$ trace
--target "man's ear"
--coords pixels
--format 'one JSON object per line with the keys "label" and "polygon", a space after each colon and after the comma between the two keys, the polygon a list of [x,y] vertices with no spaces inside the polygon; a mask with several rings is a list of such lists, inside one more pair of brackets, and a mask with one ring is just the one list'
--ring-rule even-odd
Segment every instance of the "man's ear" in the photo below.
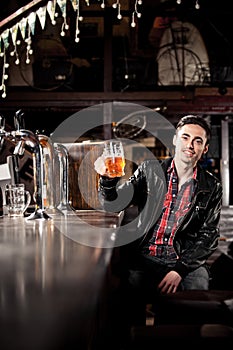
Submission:
{"label": "man's ear", "polygon": [[176,143],[176,133],[173,137],[173,144],[175,147]]}
{"label": "man's ear", "polygon": [[203,154],[206,154],[208,152],[209,146],[210,145],[206,145],[204,149]]}

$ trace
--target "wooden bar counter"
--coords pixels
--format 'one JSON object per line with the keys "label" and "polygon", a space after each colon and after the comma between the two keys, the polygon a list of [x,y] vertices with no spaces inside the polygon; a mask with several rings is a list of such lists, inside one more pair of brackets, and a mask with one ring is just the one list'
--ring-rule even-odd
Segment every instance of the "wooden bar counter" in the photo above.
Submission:
{"label": "wooden bar counter", "polygon": [[0,346],[1,350],[21,349],[28,350],[92,349],[92,343],[98,322],[97,311],[106,273],[111,257],[115,234],[114,231],[119,223],[119,215],[107,215],[93,211],[80,216],[76,215],[54,215],[51,220],[41,219],[31,220],[24,218],[11,218],[5,215],[0,221]]}

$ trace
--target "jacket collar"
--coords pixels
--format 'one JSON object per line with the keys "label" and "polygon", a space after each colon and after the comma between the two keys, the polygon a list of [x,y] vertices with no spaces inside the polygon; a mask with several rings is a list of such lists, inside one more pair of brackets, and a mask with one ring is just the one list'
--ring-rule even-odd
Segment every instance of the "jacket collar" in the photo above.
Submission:
{"label": "jacket collar", "polygon": [[[196,177],[197,182],[198,190],[210,191],[211,189],[211,184],[209,184],[209,182],[207,178],[205,170],[202,167],[198,162],[197,167],[197,179]],[[165,175],[168,169],[171,165],[173,158],[174,157],[169,157],[171,158],[166,158],[166,159],[162,161],[161,166],[164,171]]]}

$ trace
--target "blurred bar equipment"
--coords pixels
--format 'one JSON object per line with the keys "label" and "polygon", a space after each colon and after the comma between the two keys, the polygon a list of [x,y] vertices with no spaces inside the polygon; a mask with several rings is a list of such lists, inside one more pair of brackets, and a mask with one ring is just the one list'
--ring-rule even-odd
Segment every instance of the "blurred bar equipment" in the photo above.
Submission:
{"label": "blurred bar equipment", "polygon": [[37,137],[34,133],[29,130],[22,129],[23,121],[23,112],[19,109],[14,116],[14,122],[15,130],[10,132],[5,131],[5,119],[3,122],[3,118],[1,115],[0,126],[0,141],[1,147],[3,144],[3,140],[6,139],[16,142],[16,145],[13,154],[15,156],[23,156],[25,149],[25,145],[29,148],[33,158],[34,184],[34,192],[33,197],[35,201],[35,211],[27,218],[28,220],[39,219],[50,219],[49,215],[45,211],[42,194],[43,179],[42,162],[42,148],[39,141]]}
{"label": "blurred bar equipment", "polygon": [[20,183],[19,170],[19,159],[18,155],[10,155],[8,156],[7,157],[7,162],[9,169],[11,177],[11,185]]}
{"label": "blurred bar equipment", "polygon": [[59,143],[55,143],[54,146],[56,152],[58,157],[59,163],[59,179],[60,189],[59,198],[60,202],[57,206],[57,209],[61,211],[64,215],[76,215],[74,210],[69,203],[69,191],[68,170],[69,163],[68,158],[68,152],[65,146]]}
{"label": "blurred bar equipment", "polygon": [[[3,116],[1,114],[0,117],[0,152],[1,152],[3,145],[4,140],[2,136],[2,134],[5,128],[5,120]],[[1,186],[0,187],[0,217],[3,217],[3,194]]]}
{"label": "blurred bar equipment", "polygon": [[45,211],[45,207],[44,207],[42,191],[43,191],[43,177],[42,158],[43,156],[42,147],[37,136],[33,132],[20,128],[24,125],[23,118],[23,113],[20,109],[15,113],[14,120],[15,131],[11,132],[13,137],[14,141],[18,142],[13,153],[13,154],[18,155],[23,155],[25,148],[26,144],[29,148],[33,157],[34,182],[34,192],[35,208],[35,212],[30,215],[27,219],[29,220],[41,218],[44,219],[50,219],[49,215]]}
{"label": "blurred bar equipment", "polygon": [[56,187],[55,168],[56,150],[55,150],[51,140],[48,136],[38,133],[37,136],[41,146],[42,146],[43,158],[42,164],[43,170],[43,186],[42,193],[44,205],[48,214],[51,215],[62,214],[60,210],[56,206]]}

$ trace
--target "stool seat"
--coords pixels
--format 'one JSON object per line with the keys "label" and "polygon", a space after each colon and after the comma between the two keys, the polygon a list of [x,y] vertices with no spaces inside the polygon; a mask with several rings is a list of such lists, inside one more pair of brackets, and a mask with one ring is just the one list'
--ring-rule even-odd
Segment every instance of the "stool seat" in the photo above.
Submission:
{"label": "stool seat", "polygon": [[199,325],[208,324],[220,324],[233,326],[233,291],[213,290],[188,290],[174,293],[175,294],[165,294],[160,296],[152,306],[152,310],[155,315],[155,324],[195,324]]}
{"label": "stool seat", "polygon": [[131,342],[130,349],[134,350],[145,349],[161,345],[161,346],[166,345],[166,348],[178,346],[179,349],[196,349],[197,346],[214,346],[216,349],[216,345],[223,346],[233,346],[233,328],[229,326],[220,324],[206,324],[200,325],[192,324],[194,325],[181,324],[177,325],[171,324],[165,325],[132,327],[131,332]]}

